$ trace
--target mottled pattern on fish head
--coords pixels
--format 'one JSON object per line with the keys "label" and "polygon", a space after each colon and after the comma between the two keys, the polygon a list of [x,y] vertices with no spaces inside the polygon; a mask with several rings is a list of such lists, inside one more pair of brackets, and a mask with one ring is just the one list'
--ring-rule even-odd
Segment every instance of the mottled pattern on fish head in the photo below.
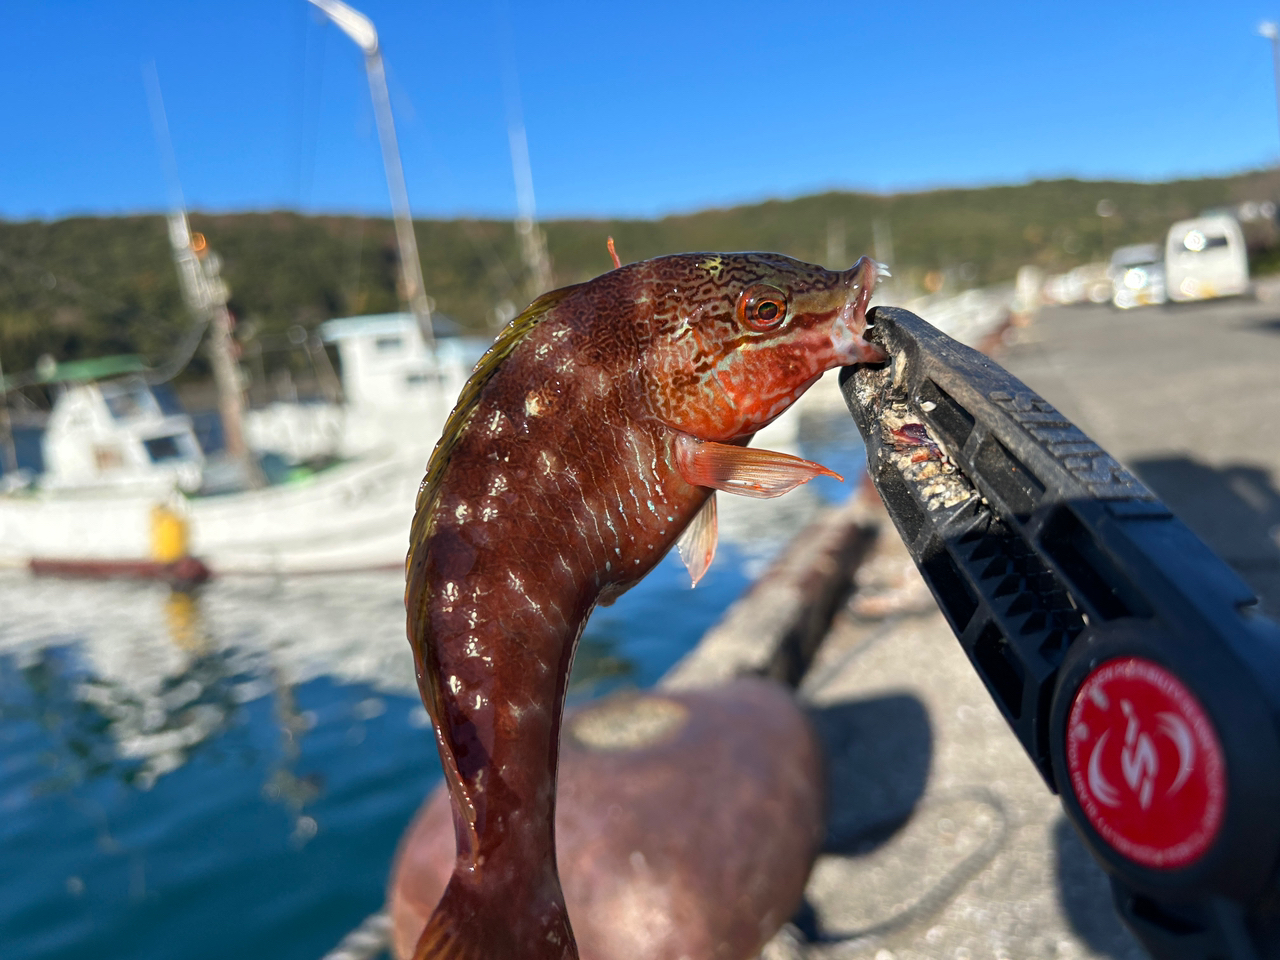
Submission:
{"label": "mottled pattern on fish head", "polygon": [[831,271],[776,254],[743,253],[739,254],[688,254],[656,259],[643,265],[650,273],[635,299],[651,314],[652,337],[645,351],[642,370],[648,401],[655,415],[669,426],[704,440],[727,441],[751,434],[776,418],[827,370],[837,366],[883,359],[883,353],[863,339],[867,304],[876,275],[875,263],[864,258],[847,271]]}

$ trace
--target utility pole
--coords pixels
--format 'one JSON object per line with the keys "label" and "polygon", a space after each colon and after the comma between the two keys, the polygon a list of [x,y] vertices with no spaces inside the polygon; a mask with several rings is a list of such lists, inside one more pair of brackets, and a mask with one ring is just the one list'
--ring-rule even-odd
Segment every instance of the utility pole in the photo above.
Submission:
{"label": "utility pole", "polygon": [[385,72],[376,29],[368,17],[339,0],[309,0],[362,49],[364,57],[391,200],[400,257],[404,295],[417,321],[428,349],[435,347],[431,319],[431,304],[425,290],[395,130]]}

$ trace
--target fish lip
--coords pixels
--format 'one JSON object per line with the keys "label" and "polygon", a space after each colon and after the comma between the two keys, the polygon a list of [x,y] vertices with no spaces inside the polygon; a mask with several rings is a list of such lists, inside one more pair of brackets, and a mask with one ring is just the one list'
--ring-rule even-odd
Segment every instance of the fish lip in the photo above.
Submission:
{"label": "fish lip", "polygon": [[852,335],[852,343],[848,345],[853,356],[847,362],[854,363],[881,362],[888,359],[888,355],[882,348],[866,339],[868,305],[877,281],[884,276],[889,276],[888,267],[868,257],[862,257],[846,273],[846,285],[851,296],[841,311],[841,320]]}

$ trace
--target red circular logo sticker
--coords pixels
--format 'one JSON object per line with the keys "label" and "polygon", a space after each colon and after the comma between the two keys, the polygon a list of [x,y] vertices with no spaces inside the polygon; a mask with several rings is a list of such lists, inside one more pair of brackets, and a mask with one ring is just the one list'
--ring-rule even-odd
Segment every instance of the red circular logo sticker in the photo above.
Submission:
{"label": "red circular logo sticker", "polygon": [[1114,849],[1142,866],[1173,870],[1190,864],[1205,853],[1217,835],[1223,819],[1226,796],[1225,767],[1222,750],[1207,714],[1194,696],[1175,676],[1149,659],[1127,657],[1107,661],[1090,673],[1075,695],[1066,728],[1067,765],[1074,793],[1091,824]]}

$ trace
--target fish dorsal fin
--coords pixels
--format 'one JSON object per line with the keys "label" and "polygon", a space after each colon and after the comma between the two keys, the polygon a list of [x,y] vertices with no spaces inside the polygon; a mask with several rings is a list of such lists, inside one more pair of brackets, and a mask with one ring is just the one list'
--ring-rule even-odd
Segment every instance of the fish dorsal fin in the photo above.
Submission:
{"label": "fish dorsal fin", "polygon": [[706,502],[683,532],[677,542],[678,553],[688,569],[692,580],[692,586],[696,586],[709,567],[714,557],[718,540],[718,526],[716,502],[716,495],[713,491]]}
{"label": "fish dorsal fin", "polygon": [[496,373],[506,359],[555,306],[580,285],[573,285],[548,292],[540,296],[506,326],[479,361],[461,392],[430,458],[417,498],[410,542],[409,563],[416,549],[425,542],[430,530],[441,479],[450,456],[460,440],[477,406],[482,389]]}

